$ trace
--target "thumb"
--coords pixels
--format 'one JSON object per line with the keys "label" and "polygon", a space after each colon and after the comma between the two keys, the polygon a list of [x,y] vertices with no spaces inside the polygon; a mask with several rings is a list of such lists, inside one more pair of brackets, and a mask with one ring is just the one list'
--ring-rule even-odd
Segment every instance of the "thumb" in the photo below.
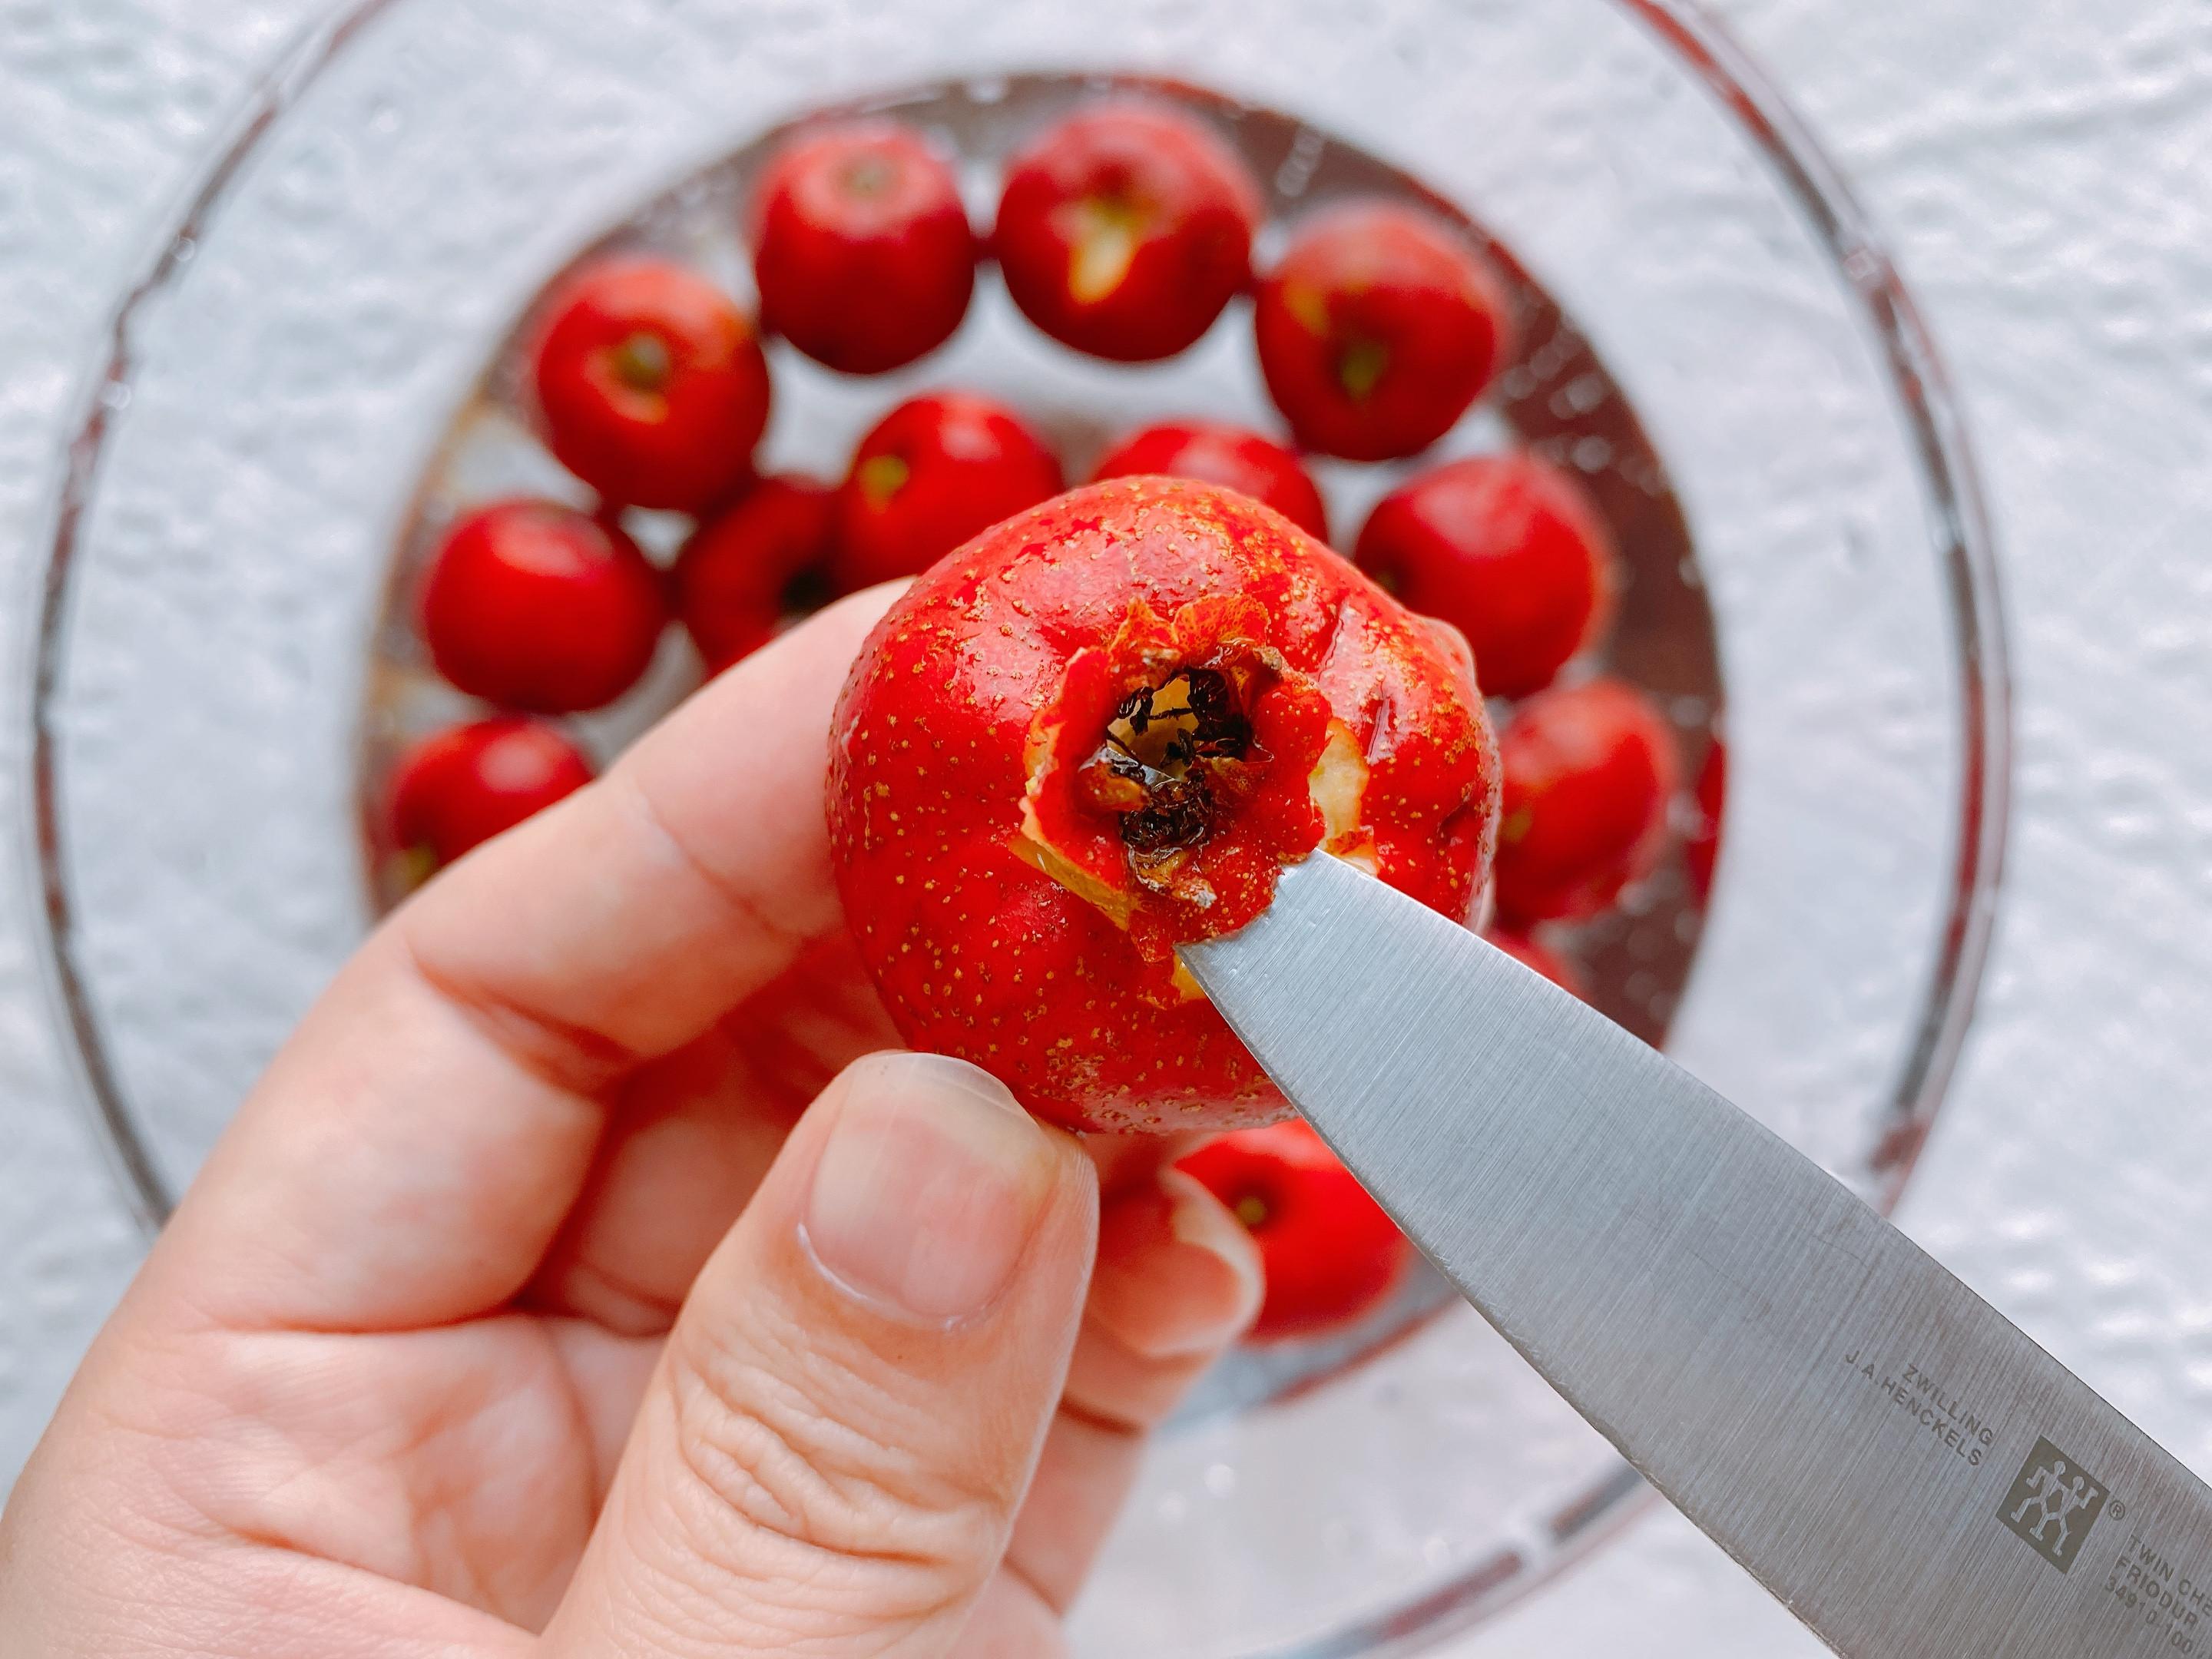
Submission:
{"label": "thumb", "polygon": [[749,1206],[696,1280],[645,1396],[591,1543],[540,1648],[548,1659],[726,1659],[805,1652],[813,1659],[917,1659],[949,1651],[1000,1558],[1060,1393],[1087,1287],[1097,1226],[1096,1174],[1070,1138],[1034,1122],[986,1073],[942,1056],[893,1053],[857,1061],[810,1108]]}

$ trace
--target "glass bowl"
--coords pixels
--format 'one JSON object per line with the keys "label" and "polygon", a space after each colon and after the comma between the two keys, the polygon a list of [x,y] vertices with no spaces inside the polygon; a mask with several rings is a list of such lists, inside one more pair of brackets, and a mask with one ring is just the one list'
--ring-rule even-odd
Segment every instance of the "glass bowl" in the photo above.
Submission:
{"label": "glass bowl", "polygon": [[[156,1222],[272,1049],[371,920],[359,837],[361,769],[379,742],[379,635],[399,547],[497,345],[550,274],[644,204],[809,109],[926,86],[987,114],[1040,84],[1105,71],[1191,78],[1286,124],[1274,192],[1295,198],[1334,134],[1351,150],[1416,175],[1487,228],[1565,314],[1663,469],[1697,561],[1638,577],[1682,623],[1624,631],[1656,684],[1710,672],[1709,613],[1729,708],[1725,847],[1702,934],[1632,927],[1603,941],[1624,988],[1641,968],[1671,992],[1650,1028],[1674,1056],[1885,1205],[1905,1182],[1962,1039],[1989,932],[2005,811],[2005,693],[1991,547],[1954,403],[1900,283],[1838,179],[1780,100],[1702,14],[1670,0],[1314,0],[1256,14],[1228,0],[927,0],[891,9],[817,0],[362,0],[304,39],[270,78],[117,311],[57,500],[36,659],[34,792],[52,978],[92,1103],[134,1203]],[[1419,1648],[1522,1593],[1604,1538],[1640,1501],[1634,1476],[1471,1312],[1454,1303],[1285,1379],[1247,1368],[1161,1439],[1074,1626],[1079,1652],[1106,1656],[1352,1655]],[[1523,420],[1571,430],[1589,392],[1581,374],[1540,386]],[[1188,389],[1203,408],[1251,393],[1249,366],[1230,351]],[[1070,408],[1113,401],[1127,383],[1061,354]],[[769,454],[819,441],[780,416]]]}

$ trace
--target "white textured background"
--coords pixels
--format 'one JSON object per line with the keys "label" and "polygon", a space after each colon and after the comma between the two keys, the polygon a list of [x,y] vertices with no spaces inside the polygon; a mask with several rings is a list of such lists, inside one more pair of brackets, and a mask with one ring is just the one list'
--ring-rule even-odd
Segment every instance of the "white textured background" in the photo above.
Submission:
{"label": "white textured background", "polygon": [[[1998,951],[1969,1060],[1904,1216],[1919,1238],[2203,1473],[2212,1473],[2212,547],[2197,524],[2212,501],[2212,7],[2178,0],[1727,0],[1719,8],[1808,111],[1887,230],[1964,386],[2004,538],[2020,697],[2016,830]],[[0,888],[0,1483],[20,1463],[93,1329],[131,1270],[140,1244],[71,1098],[28,946],[16,794],[28,553],[46,512],[61,428],[111,295],[248,82],[316,0],[0,0],[0,600],[8,702],[0,717],[14,879]],[[1781,1659],[1816,1647],[1684,1523],[1662,1515],[1465,1645],[1468,1655]]]}

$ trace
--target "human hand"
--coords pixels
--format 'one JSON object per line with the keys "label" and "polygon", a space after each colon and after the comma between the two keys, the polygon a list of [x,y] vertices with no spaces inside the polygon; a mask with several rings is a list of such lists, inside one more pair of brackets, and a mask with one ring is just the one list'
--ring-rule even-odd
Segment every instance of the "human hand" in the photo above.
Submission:
{"label": "human hand", "polygon": [[1047,1655],[1130,1477],[1142,1436],[1255,1311],[1260,1270],[1244,1231],[1201,1188],[1163,1167],[1166,1143],[1078,1141],[1034,1122],[985,1074],[947,1059],[873,1054],[896,1041],[844,934],[822,824],[828,726],[837,687],[885,595],[849,600],[720,678],[592,787],[447,872],[386,922],[325,993],[240,1112],[94,1347],[0,1521],[0,1628],[9,1659],[422,1659]]}

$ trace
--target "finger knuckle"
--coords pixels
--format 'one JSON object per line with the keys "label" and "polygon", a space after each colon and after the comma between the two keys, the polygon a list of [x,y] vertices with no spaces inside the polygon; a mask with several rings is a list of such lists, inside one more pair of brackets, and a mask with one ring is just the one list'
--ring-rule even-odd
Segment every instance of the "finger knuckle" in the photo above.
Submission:
{"label": "finger knuckle", "polygon": [[692,1547],[717,1568],[774,1588],[799,1612],[865,1605],[874,1618],[919,1625],[964,1603],[995,1566],[1011,1500],[932,1457],[930,1424],[915,1421],[921,1402],[902,1397],[893,1381],[871,1379],[822,1344],[798,1338],[763,1347],[756,1332],[740,1347],[680,1327],[668,1352],[672,1430],[688,1494],[682,1506]]}

